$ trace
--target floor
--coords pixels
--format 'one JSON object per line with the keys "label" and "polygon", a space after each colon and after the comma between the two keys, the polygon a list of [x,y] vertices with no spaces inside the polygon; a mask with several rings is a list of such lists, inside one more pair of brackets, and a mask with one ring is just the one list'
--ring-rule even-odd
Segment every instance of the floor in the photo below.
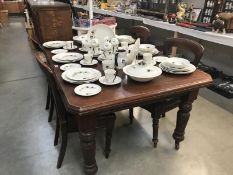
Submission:
{"label": "floor", "polygon": [[[159,140],[158,149],[153,149],[151,141],[151,120],[147,112],[139,108],[135,109],[136,120],[132,126],[128,125],[128,111],[118,112],[116,124],[112,141],[112,151],[109,159],[107,161],[103,155],[103,131],[98,131],[97,138],[97,150],[96,157],[99,168],[98,175],[105,175],[196,175],[232,175],[233,169],[232,163],[233,161],[233,123],[232,100],[228,100],[213,93],[206,89],[203,89],[200,94],[206,98],[200,96],[194,104],[190,120],[187,128],[185,141],[181,143],[181,147],[179,151],[174,151],[174,142],[171,135],[175,126],[175,120],[176,110],[167,113],[167,117],[160,120]],[[12,18],[8,26],[0,29],[0,143],[0,175],[82,175],[82,157],[79,144],[79,139],[77,134],[70,134],[67,151],[63,165],[60,169],[56,169],[56,163],[58,155],[59,146],[53,147],[54,131],[54,122],[48,124],[47,119],[48,113],[45,109],[46,87],[46,81],[35,60],[31,51],[24,28],[22,18]]]}

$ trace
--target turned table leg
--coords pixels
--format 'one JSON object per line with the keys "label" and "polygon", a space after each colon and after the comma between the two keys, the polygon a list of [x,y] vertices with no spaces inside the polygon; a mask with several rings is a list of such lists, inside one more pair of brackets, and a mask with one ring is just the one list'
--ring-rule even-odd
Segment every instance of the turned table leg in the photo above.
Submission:
{"label": "turned table leg", "polygon": [[180,144],[180,142],[184,140],[185,129],[187,125],[190,116],[190,112],[192,109],[192,105],[193,101],[197,98],[198,93],[198,89],[197,91],[193,91],[182,97],[181,98],[181,102],[179,106],[179,111],[177,112],[177,116],[176,127],[173,134],[173,137],[175,141],[175,149],[178,150],[179,150]]}
{"label": "turned table leg", "polygon": [[98,170],[98,169],[95,158],[96,146],[95,135],[96,137],[96,118],[94,117],[88,117],[84,116],[86,117],[77,117],[77,122],[79,127],[79,131],[80,143],[84,161],[84,172],[88,175],[95,175]]}

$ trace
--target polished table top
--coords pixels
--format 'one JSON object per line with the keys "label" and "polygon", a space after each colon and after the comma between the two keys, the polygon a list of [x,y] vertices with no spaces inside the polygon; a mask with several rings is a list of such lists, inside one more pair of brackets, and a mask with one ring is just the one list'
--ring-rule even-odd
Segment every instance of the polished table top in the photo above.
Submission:
{"label": "polished table top", "polygon": [[[198,70],[191,74],[187,75],[176,75],[165,73],[149,82],[143,83],[134,81],[129,78],[120,71],[119,71],[118,75],[122,78],[121,84],[113,86],[109,86],[103,85],[98,82],[93,82],[102,86],[102,92],[94,96],[88,97],[83,97],[79,96],[74,93],[74,88],[78,85],[71,84],[64,81],[61,77],[62,72],[59,67],[60,67],[58,63],[53,62],[51,59],[52,55],[48,49],[45,49],[49,59],[50,66],[54,68],[53,70],[65,104],[68,111],[76,113],[81,116],[95,114],[96,112],[101,113],[108,111],[117,111],[131,107],[139,106],[141,104],[152,103],[153,101],[177,94],[186,92],[198,89],[202,87],[206,87],[212,83],[212,79],[210,75],[202,71]],[[100,63],[96,66],[92,66],[92,68],[95,68],[103,72]]]}

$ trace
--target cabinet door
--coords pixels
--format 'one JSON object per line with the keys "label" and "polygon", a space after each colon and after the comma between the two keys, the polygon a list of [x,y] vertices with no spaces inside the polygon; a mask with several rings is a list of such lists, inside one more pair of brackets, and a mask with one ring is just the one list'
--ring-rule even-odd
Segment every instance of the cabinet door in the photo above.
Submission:
{"label": "cabinet door", "polygon": [[42,10],[38,12],[40,33],[40,40],[43,42],[54,40],[71,40],[72,38],[72,24],[71,13],[70,9],[66,10],[61,9],[58,9],[54,10]]}

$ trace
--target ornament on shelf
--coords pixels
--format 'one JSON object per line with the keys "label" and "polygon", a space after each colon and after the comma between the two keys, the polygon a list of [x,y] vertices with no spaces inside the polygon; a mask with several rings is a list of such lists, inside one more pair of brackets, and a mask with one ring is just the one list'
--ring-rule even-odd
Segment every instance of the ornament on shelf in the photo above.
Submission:
{"label": "ornament on shelf", "polygon": [[219,33],[221,33],[225,34],[226,33],[225,24],[224,20],[222,18],[221,20],[220,14],[217,14],[215,18],[217,19],[215,21],[214,19],[213,26],[213,30],[212,28],[213,32]]}
{"label": "ornament on shelf", "polygon": [[178,4],[178,5],[177,20],[180,21],[184,20],[185,16],[186,8],[186,4],[182,2]]}

